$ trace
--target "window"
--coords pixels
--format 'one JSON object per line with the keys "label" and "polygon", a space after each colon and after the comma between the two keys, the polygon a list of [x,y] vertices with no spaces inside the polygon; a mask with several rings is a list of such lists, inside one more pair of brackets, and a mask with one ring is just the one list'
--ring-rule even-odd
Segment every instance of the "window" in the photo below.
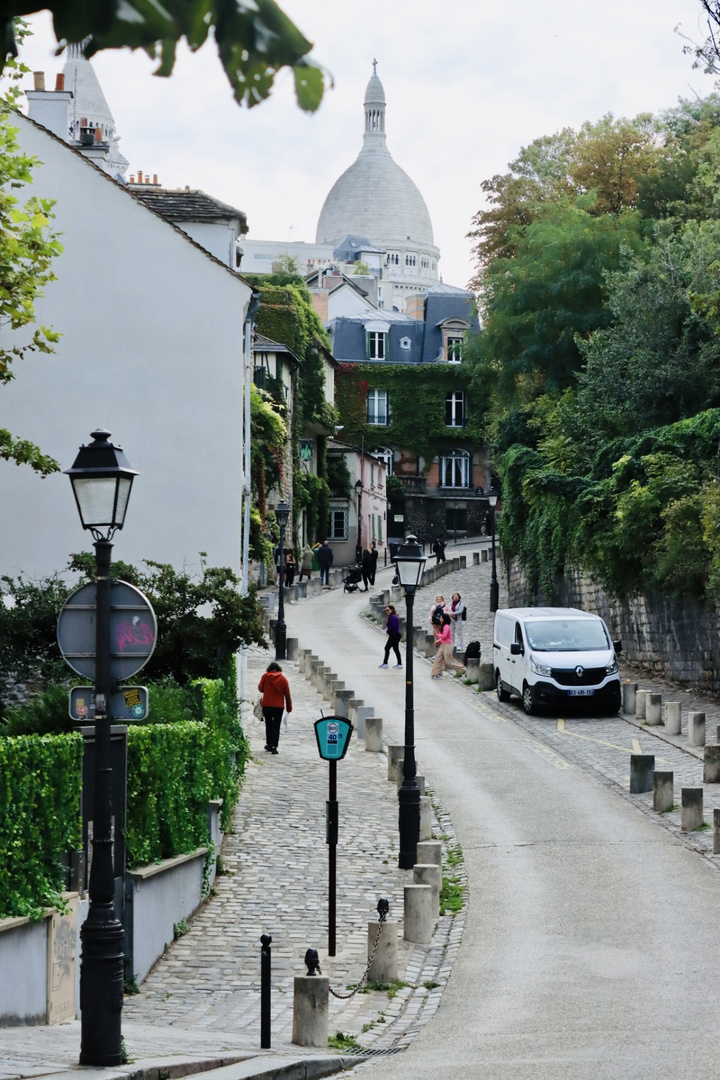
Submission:
{"label": "window", "polygon": [[453,488],[468,488],[470,478],[470,456],[468,451],[462,450],[453,450],[450,454],[441,458],[440,463],[440,482],[442,487]]}
{"label": "window", "polygon": [[463,427],[465,424],[465,397],[464,392],[456,391],[447,395],[445,402],[445,424],[449,427]]}
{"label": "window", "polygon": [[385,465],[386,473],[386,477],[391,476],[393,471],[392,467],[393,465],[393,451],[388,448],[377,448],[374,452],[376,458],[380,459]]}
{"label": "window", "polygon": [[367,358],[370,360],[385,360],[387,353],[387,334],[380,331],[369,331],[367,334]]}
{"label": "window", "polygon": [[462,359],[463,338],[455,336],[448,336],[447,341],[447,361],[450,363],[460,363]]}
{"label": "window", "polygon": [[368,403],[368,424],[378,426],[386,426],[388,423],[388,394],[386,390],[372,389],[368,391],[367,401]]}
{"label": "window", "polygon": [[416,255],[407,254],[405,257],[405,265],[409,267],[414,267],[416,264]]}
{"label": "window", "polygon": [[467,509],[463,507],[447,507],[445,517],[446,533],[467,532]]}
{"label": "window", "polygon": [[327,540],[347,540],[347,520],[348,516],[346,507],[332,507],[330,511],[329,525],[327,536]]}

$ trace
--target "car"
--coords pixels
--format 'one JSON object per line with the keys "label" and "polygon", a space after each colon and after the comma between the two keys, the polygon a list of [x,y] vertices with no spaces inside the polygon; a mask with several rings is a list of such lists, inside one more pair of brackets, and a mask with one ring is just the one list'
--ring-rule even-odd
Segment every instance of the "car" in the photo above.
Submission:
{"label": "car", "polygon": [[618,656],[623,646],[619,640],[613,641],[602,617],[573,608],[529,607],[500,609],[495,614],[493,652],[495,684],[498,699],[504,703],[514,694],[520,696],[525,713],[532,715],[544,706],[557,708],[584,702],[607,712],[618,712],[621,696]]}

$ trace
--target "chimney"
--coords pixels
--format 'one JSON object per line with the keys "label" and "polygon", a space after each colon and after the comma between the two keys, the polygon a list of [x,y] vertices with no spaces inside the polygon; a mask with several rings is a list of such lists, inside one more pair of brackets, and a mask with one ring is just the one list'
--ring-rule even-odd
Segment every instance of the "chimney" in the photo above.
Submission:
{"label": "chimney", "polygon": [[71,92],[65,90],[63,77],[59,75],[55,91],[49,91],[45,89],[45,72],[34,72],[34,89],[26,91],[26,96],[28,103],[28,117],[34,122],[48,130],[65,142],[69,142],[69,106],[73,96]]}
{"label": "chimney", "polygon": [[102,130],[98,125],[94,132],[94,141],[97,145],[104,142]]}
{"label": "chimney", "polygon": [[152,182],[154,186],[158,186],[158,178],[157,174],[153,174],[153,178]]}
{"label": "chimney", "polygon": [[64,73],[58,73],[56,76],[55,92],[61,92],[65,90],[65,78]]}
{"label": "chimney", "polygon": [[36,71],[34,74],[34,91],[45,91],[45,76],[44,72],[40,71]]}
{"label": "chimney", "polygon": [[144,182],[143,179],[143,175],[142,171],[138,170],[137,177],[137,181],[140,185]]}

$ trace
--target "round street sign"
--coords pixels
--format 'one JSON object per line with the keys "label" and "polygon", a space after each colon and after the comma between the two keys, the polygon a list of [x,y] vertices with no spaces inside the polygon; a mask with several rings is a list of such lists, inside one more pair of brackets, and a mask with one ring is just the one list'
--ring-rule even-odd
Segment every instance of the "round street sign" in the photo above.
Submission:
{"label": "round street sign", "polygon": [[[116,580],[110,584],[110,629],[111,675],[117,682],[133,677],[147,663],[154,649],[157,635],[157,623],[155,614],[147,597],[132,584]],[[90,583],[81,587],[70,596],[60,613],[57,626],[57,639],[63,657],[73,671],[92,681],[95,677],[96,619],[96,584]]]}

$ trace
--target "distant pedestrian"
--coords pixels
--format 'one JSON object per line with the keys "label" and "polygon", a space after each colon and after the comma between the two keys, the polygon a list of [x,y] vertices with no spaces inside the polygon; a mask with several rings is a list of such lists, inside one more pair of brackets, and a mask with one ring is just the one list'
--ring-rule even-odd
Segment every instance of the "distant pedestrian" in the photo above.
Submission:
{"label": "distant pedestrian", "polygon": [[400,624],[396,609],[393,605],[388,605],[385,610],[387,615],[386,626],[387,639],[385,644],[384,661],[378,666],[381,668],[387,668],[391,647],[397,659],[396,668],[402,668],[402,661],[399,649],[399,643],[401,639]]}
{"label": "distant pedestrian", "polygon": [[285,552],[285,587],[288,588],[293,586],[297,564],[294,553],[294,552],[290,549]]}
{"label": "distant pedestrian", "polygon": [[320,573],[320,579],[321,585],[329,585],[329,571],[334,559],[334,554],[326,539],[324,539],[317,551],[317,556]]}
{"label": "distant pedestrian", "polygon": [[374,583],[374,572],[373,574],[374,565],[371,551],[366,549],[362,554],[361,567],[362,578],[364,587],[364,591],[368,591],[368,583]]}
{"label": "distant pedestrian", "polygon": [[265,672],[261,677],[258,688],[262,695],[261,701],[266,730],[266,739],[265,750],[277,755],[283,711],[284,707],[288,713],[292,712],[292,703],[289,684],[280,667],[276,662],[271,662]]}
{"label": "distant pedestrian", "polygon": [[452,596],[449,614],[451,617],[452,640],[454,648],[461,652],[464,648],[463,641],[463,623],[466,619],[467,609],[461,598],[460,593],[454,592]]}
{"label": "distant pedestrian", "polygon": [[436,564],[446,561],[445,552],[446,543],[442,535],[439,535],[433,543],[432,551],[436,556]]}
{"label": "distant pedestrian", "polygon": [[444,668],[466,674],[466,667],[454,658],[453,653],[451,624],[452,620],[449,614],[445,613],[442,617],[442,625],[436,632],[436,643],[437,647],[435,659],[431,671],[431,676],[435,679],[441,678]]}
{"label": "distant pedestrian", "polygon": [[379,554],[377,548],[376,542],[373,538],[371,542],[369,551],[371,564],[371,570],[369,579],[371,585],[375,586],[375,580],[377,567],[378,557]]}
{"label": "distant pedestrian", "polygon": [[429,620],[435,632],[441,627],[443,614],[448,610],[442,594],[437,594],[435,601],[430,610]]}
{"label": "distant pedestrian", "polygon": [[313,550],[307,541],[303,549],[299,579],[300,583],[306,576],[309,580],[311,577],[313,562]]}

